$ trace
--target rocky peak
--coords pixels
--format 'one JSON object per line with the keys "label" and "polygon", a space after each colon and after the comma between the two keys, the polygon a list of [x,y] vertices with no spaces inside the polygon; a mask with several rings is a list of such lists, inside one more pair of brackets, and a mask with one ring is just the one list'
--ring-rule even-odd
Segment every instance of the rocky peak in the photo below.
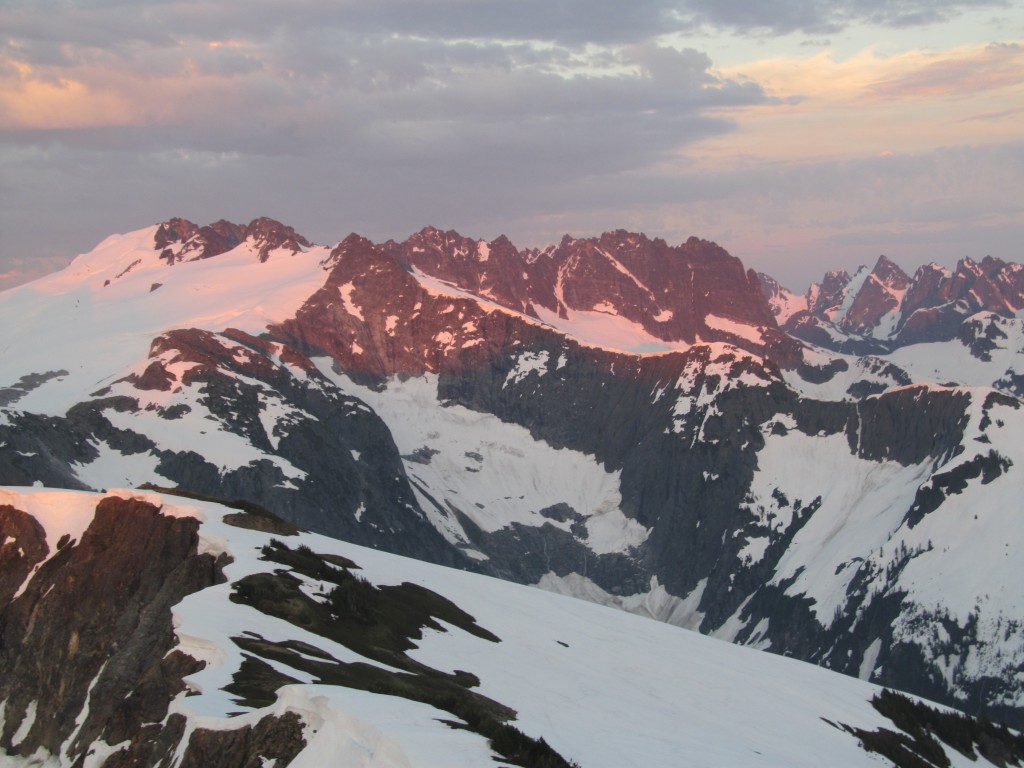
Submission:
{"label": "rocky peak", "polygon": [[[70,761],[82,764],[90,744],[101,736],[108,744],[128,743],[146,723],[148,739],[138,738],[127,749],[152,750],[173,697],[184,689],[181,677],[202,665],[175,651],[171,608],[185,596],[222,580],[223,561],[198,552],[198,519],[167,516],[146,499],[111,497],[99,501],[93,518],[78,541],[66,534],[57,544],[57,551],[32,572],[19,595],[0,594],[0,657],[5,673],[0,682],[0,698],[5,701],[6,720],[0,727],[0,746],[7,755],[27,757],[40,750],[58,756],[63,746]],[[0,513],[21,524],[15,533],[19,541],[35,547],[26,549],[28,556],[39,561],[46,554],[40,526],[23,511],[7,505]],[[150,764],[139,751],[122,764]],[[173,728],[167,727],[167,736],[174,747]]]}
{"label": "rocky peak", "polygon": [[873,335],[873,331],[879,326],[885,316],[898,312],[910,281],[907,275],[894,263],[883,255],[879,257],[875,266],[860,286],[853,300],[839,322],[840,327],[848,331],[865,335]]}
{"label": "rocky peak", "polygon": [[904,315],[907,316],[920,308],[933,305],[940,286],[949,276],[947,270],[937,264],[931,263],[918,268],[910,282],[907,292],[904,298]]}
{"label": "rocky peak", "polygon": [[950,281],[949,298],[953,300],[965,300],[977,311],[983,310],[992,311],[1002,314],[1013,313],[1024,306],[1024,272],[1018,264],[1009,264],[991,256],[987,256],[979,263],[967,258],[960,261]]}
{"label": "rocky peak", "polygon": [[871,274],[872,278],[888,288],[901,291],[906,289],[910,283],[910,279],[900,267],[884,255],[880,255]]}
{"label": "rocky peak", "polygon": [[172,218],[159,226],[154,237],[155,248],[160,251],[160,258],[169,264],[211,258],[233,249],[249,238],[253,241],[261,262],[266,261],[273,250],[285,248],[295,252],[312,244],[293,229],[273,219],[260,217],[245,225],[236,224],[222,219],[202,227],[182,218]]}
{"label": "rocky peak", "polygon": [[851,279],[850,275],[846,270],[828,271],[821,282],[810,286],[807,293],[807,300],[808,310],[811,314],[821,316],[828,315],[830,311],[836,309],[841,304],[845,290]]}
{"label": "rocky peak", "polygon": [[170,247],[164,248],[160,256],[170,264],[185,261],[192,261],[214,257],[233,249],[245,239],[245,227],[224,220],[220,220],[212,224],[201,227],[185,239],[178,241],[182,244],[176,251]]}
{"label": "rocky peak", "polygon": [[708,340],[721,337],[706,319],[710,315],[748,326],[774,328],[776,324],[758,283],[747,275],[741,262],[714,243],[694,238],[672,248],[663,240],[619,230],[596,239],[564,240],[550,256],[558,265],[558,286],[566,308],[582,311],[598,310],[620,315],[640,324],[655,337],[671,341],[694,342],[697,337]]}
{"label": "rocky peak", "polygon": [[325,270],[333,270],[341,261],[359,257],[371,258],[376,248],[373,242],[353,231],[334,247],[322,263]]}
{"label": "rocky peak", "polygon": [[755,277],[776,321],[780,326],[785,324],[789,319],[799,312],[804,312],[807,308],[807,297],[795,294],[773,278],[767,274],[757,272]]}
{"label": "rocky peak", "polygon": [[[538,250],[519,250],[503,235],[488,244],[428,226],[402,243],[387,242],[382,249],[401,263],[501,306],[534,317],[567,320],[572,313],[597,313],[620,317],[638,326],[656,338],[668,341],[725,340],[760,349],[758,328],[774,329],[778,326],[754,276],[746,273],[741,262],[713,243],[695,238],[673,248],[663,240],[619,229],[594,238],[577,239],[566,234],[557,245]],[[718,320],[705,321],[710,314]]]}
{"label": "rocky peak", "polygon": [[966,317],[980,311],[996,312],[1005,316],[1012,314],[1024,307],[1024,269],[1018,264],[1011,264],[987,255],[980,263],[968,258],[962,259],[951,274],[940,266],[932,264],[920,268],[915,274],[906,296],[904,314],[933,309],[932,314],[948,314],[954,311],[959,317]]}
{"label": "rocky peak", "polygon": [[433,227],[427,227],[401,243],[390,241],[384,245],[385,250],[400,260],[428,274],[467,290],[477,292],[486,281],[485,274],[492,269],[490,244],[465,237],[453,230],[443,232]]}
{"label": "rocky peak", "polygon": [[1024,307],[1024,267],[987,256],[979,262],[968,257],[960,260],[952,273],[935,263],[919,267],[911,278],[886,256],[880,256],[870,273],[863,266],[853,278],[844,271],[828,272],[822,282],[811,286],[807,295],[808,312],[820,323],[863,340],[868,337],[881,341],[886,348],[907,344],[953,339],[965,319],[983,310],[1009,317]]}
{"label": "rocky peak", "polygon": [[288,250],[294,253],[300,250],[311,247],[312,243],[293,229],[273,219],[265,217],[260,217],[252,221],[245,229],[246,237],[252,240],[257,249],[260,262],[267,261],[272,251],[280,249]]}
{"label": "rocky peak", "polygon": [[192,222],[182,218],[174,217],[160,225],[154,237],[155,247],[162,250],[174,243],[184,243],[199,233],[199,227]]}

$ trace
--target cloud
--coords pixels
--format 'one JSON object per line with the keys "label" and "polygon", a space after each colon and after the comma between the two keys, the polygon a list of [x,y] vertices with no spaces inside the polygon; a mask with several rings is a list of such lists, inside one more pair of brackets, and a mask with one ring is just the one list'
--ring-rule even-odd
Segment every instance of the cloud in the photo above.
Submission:
{"label": "cloud", "polygon": [[840,60],[831,52],[757,60],[718,71],[722,78],[737,82],[758,82],[769,98],[760,105],[709,112],[735,120],[737,129],[727,136],[713,136],[689,149],[690,155],[704,163],[736,168],[757,157],[765,162],[800,161],[815,156],[872,156],[888,153],[911,153],[930,148],[968,144],[995,144],[1012,141],[1024,133],[1024,111],[1005,108],[1024,99],[1024,51],[1018,46],[972,45],[943,51],[913,50],[885,57],[872,48]]}
{"label": "cloud", "polygon": [[872,47],[842,60],[829,50],[808,56],[790,56],[755,60],[720,70],[722,77],[739,80],[747,79],[763,84],[770,94],[785,100],[797,95],[801,101],[857,102],[930,98],[1021,88],[1024,83],[1024,48],[1016,45],[974,45],[937,51],[918,48],[891,55],[883,55]]}
{"label": "cloud", "polygon": [[799,32],[811,35],[834,34],[856,24],[895,28],[922,27],[950,20],[969,10],[1010,7],[1006,0],[849,0],[842,2],[827,0],[784,0],[772,3],[750,2],[746,0],[689,0],[680,6],[675,15],[679,24],[692,29],[707,27],[768,35],[783,35]]}
{"label": "cloud", "polygon": [[[1018,91],[1010,73],[1024,70],[1019,47],[882,55],[870,51],[839,61],[828,52],[717,69],[709,53],[667,46],[670,33],[716,29],[757,36],[812,32],[816,42],[853,24],[902,26],[1001,3],[942,0],[786,0],[776,3],[646,0],[625,4],[617,0],[346,0],[245,0],[93,0],[89,2],[25,1],[0,6],[0,179],[6,199],[0,214],[0,266],[15,255],[77,253],[108,235],[180,215],[203,221],[272,215],[323,241],[356,230],[376,239],[404,236],[430,222],[487,238],[505,232],[523,244],[542,244],[568,230],[584,233],[623,225],[679,240],[693,233],[752,249],[757,241],[779,244],[785,226],[797,253],[825,242],[825,222],[840,234],[859,224],[881,232],[894,223],[873,221],[858,195],[887,200],[893,217],[909,202],[879,193],[845,161],[869,170],[881,152],[893,152],[896,168],[907,152],[974,143],[982,125],[986,144],[1004,143],[1021,134],[1020,115],[1005,106]],[[919,187],[881,174],[894,188],[921,196],[935,180],[910,164],[906,179],[927,178]],[[829,192],[829,172],[844,180]]]}
{"label": "cloud", "polygon": [[64,267],[70,262],[70,258],[60,255],[52,255],[47,257],[39,256],[32,258],[15,258],[7,260],[7,265],[4,271],[0,272],[0,291],[6,290],[31,281]]}
{"label": "cloud", "polygon": [[[15,143],[62,143],[71,147],[133,151],[181,150],[266,156],[350,152],[385,163],[464,158],[489,167],[493,157],[541,172],[561,159],[585,156],[602,168],[648,162],[653,156],[732,128],[728,118],[706,116],[707,109],[758,104],[766,98],[758,85],[716,76],[705,53],[661,47],[647,40],[619,47],[570,48],[519,41],[441,38],[380,31],[369,21],[367,6],[355,2],[342,7],[341,17],[368,16],[357,29],[311,25],[325,12],[322,3],[300,3],[285,22],[276,6],[254,1],[251,14],[278,19],[275,33],[249,19],[221,20],[225,5],[214,4],[206,25],[218,31],[217,39],[200,25],[192,4],[167,4],[165,12],[177,20],[156,43],[130,39],[104,50],[97,25],[83,24],[85,42],[65,44],[62,58],[34,56],[34,46],[12,38],[0,51],[0,138]],[[413,4],[453,13],[450,2]]]}
{"label": "cloud", "polygon": [[1015,87],[1024,87],[1024,50],[1019,46],[997,46],[989,45],[981,49],[943,54],[926,55],[920,65],[907,72],[896,74],[872,84],[866,91],[868,97],[887,99],[901,99],[968,94],[974,95],[984,91],[1000,90]]}

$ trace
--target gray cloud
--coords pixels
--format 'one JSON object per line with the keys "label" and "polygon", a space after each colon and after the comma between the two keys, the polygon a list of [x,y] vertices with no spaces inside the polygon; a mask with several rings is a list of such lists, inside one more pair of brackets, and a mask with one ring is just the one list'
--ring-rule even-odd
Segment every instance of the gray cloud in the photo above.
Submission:
{"label": "gray cloud", "polygon": [[675,10],[676,22],[692,29],[704,27],[731,29],[740,32],[779,35],[800,32],[815,35],[838,33],[852,24],[865,23],[882,27],[899,28],[925,26],[949,20],[970,9],[1010,7],[1008,0],[849,0],[842,2],[827,0],[780,0],[770,3],[749,2],[745,0],[688,0]]}
{"label": "gray cloud", "polygon": [[[712,28],[764,34],[831,34],[855,22],[898,25],[952,15],[976,5],[1000,6],[983,0],[790,0],[774,3],[649,0],[521,0],[350,0],[155,1],[97,0],[87,3],[23,0],[0,8],[0,76],[12,77],[14,60],[33,67],[34,76],[55,86],[73,78],[100,95],[115,93],[126,115],[99,115],[86,125],[9,126],[0,133],[0,274],[12,263],[24,273],[33,254],[46,265],[90,247],[104,236],[181,215],[200,221],[275,216],[317,240],[338,239],[352,229],[377,239],[404,236],[429,223],[488,238],[504,232],[522,244],[542,244],[570,229],[580,233],[625,225],[679,241],[692,233],[728,242],[742,222],[763,234],[769,254],[773,228],[800,225],[799,204],[836,194],[835,209],[814,209],[840,229],[852,220],[881,233],[893,222],[876,210],[852,206],[852,219],[843,219],[844,195],[886,198],[870,190],[872,173],[906,192],[913,179],[933,184],[925,169],[905,168],[905,180],[866,165],[857,168],[818,164],[795,170],[753,169],[715,174],[694,172],[681,157],[688,145],[735,129],[717,110],[767,103],[762,87],[716,77],[708,54],[660,47],[653,40],[661,33]],[[895,194],[887,198],[891,216],[905,207]],[[669,208],[677,223],[664,225]]]}
{"label": "gray cloud", "polygon": [[855,22],[897,27],[925,25],[952,18],[969,9],[1009,7],[1009,0],[778,0],[769,4],[742,0],[635,0],[627,4],[616,0],[425,0],[350,0],[341,4],[330,0],[295,0],[286,4],[275,0],[147,0],[114,0],[83,2],[9,2],[0,15],[7,37],[30,47],[36,63],[59,61],[65,55],[60,48],[69,42],[84,48],[125,51],[141,43],[148,48],[172,48],[187,38],[208,41],[241,38],[262,43],[275,40],[308,40],[317,34],[346,35],[351,39],[380,40],[396,35],[445,40],[469,39],[548,42],[568,46],[629,44],[674,31],[691,31],[701,27],[773,34],[794,32],[834,33]]}

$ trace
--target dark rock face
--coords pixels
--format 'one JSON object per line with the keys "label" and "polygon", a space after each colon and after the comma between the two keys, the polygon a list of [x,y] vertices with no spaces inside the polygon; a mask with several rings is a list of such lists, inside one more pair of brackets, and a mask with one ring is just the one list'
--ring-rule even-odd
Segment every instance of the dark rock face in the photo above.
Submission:
{"label": "dark rock face", "polygon": [[831,310],[835,310],[841,304],[845,289],[852,277],[843,269],[842,271],[833,271],[826,273],[821,283],[810,286],[807,296],[808,310],[812,315],[820,316],[825,315]]}
{"label": "dark rock face", "polygon": [[43,561],[49,552],[45,532],[40,524],[31,516],[9,505],[0,505],[0,532],[4,538],[0,540],[0,605],[7,605],[37,564]]}
{"label": "dark rock face", "polygon": [[62,369],[57,371],[50,371],[40,374],[28,374],[20,378],[18,382],[9,387],[0,388],[0,407],[8,406],[14,404],[30,391],[37,388],[48,381],[69,375],[67,371]]}
{"label": "dark rock face", "polygon": [[[0,741],[9,754],[28,756],[41,749],[76,760],[98,738],[115,745],[146,731],[146,743],[155,741],[171,698],[182,689],[181,676],[197,669],[194,661],[178,654],[166,655],[174,645],[170,608],[188,594],[222,580],[220,563],[211,555],[198,555],[197,519],[163,517],[154,506],[140,500],[109,497],[99,502],[94,518],[80,540],[66,542],[41,565],[20,594],[14,598],[6,589],[0,612],[0,663],[6,671],[0,682],[0,698],[6,700],[6,718]],[[28,554],[18,570],[47,550],[38,523],[16,509],[4,508],[0,518],[4,536],[14,536]],[[11,742],[34,701],[35,715],[31,725],[17,744]]]}
{"label": "dark rock face", "polygon": [[[752,515],[750,488],[766,433],[786,434],[781,420],[794,420],[797,431],[808,436],[842,435],[852,457],[910,467],[946,463],[960,452],[971,397],[963,391],[905,387],[857,402],[817,402],[797,396],[779,381],[777,372],[740,353],[715,358],[705,346],[681,354],[638,359],[537,338],[528,350],[564,360],[564,365],[507,384],[514,357],[498,358],[489,367],[442,374],[439,384],[440,398],[523,425],[544,442],[592,454],[610,470],[621,472],[622,512],[651,529],[647,540],[632,553],[596,556],[586,548],[586,539],[547,524],[532,529],[516,525],[490,535],[463,524],[498,576],[531,582],[546,574],[584,574],[611,595],[644,593],[652,576],[673,595],[686,596],[699,589],[700,631],[717,632],[735,615],[745,626],[736,638],[856,676],[872,642],[887,650],[876,656],[886,684],[952,703],[961,701],[919,646],[895,639],[894,620],[909,609],[897,587],[877,592],[878,574],[867,565],[853,582],[839,618],[832,623],[815,618],[809,597],[786,592],[790,584],[771,582],[799,531],[820,511],[822,498],[787,499],[776,490],[776,502],[787,509],[790,522],[780,529]],[[947,481],[940,472],[934,476],[935,486],[956,494],[967,478],[987,483],[1009,469],[997,456],[969,461]],[[963,680],[958,683],[972,701],[996,701],[983,693],[985,682]],[[766,537],[770,540],[762,558],[751,562],[743,553],[747,542]],[[889,564],[889,584],[920,551],[906,551]],[[764,386],[717,387],[738,380],[754,373]],[[979,642],[979,635],[967,627],[957,653]],[[695,407],[682,416],[673,407],[677,397],[689,398]],[[983,710],[1012,723],[1017,716],[1001,706]],[[554,509],[544,515],[554,520],[573,519],[573,509]],[[701,406],[701,395],[716,393]],[[654,397],[662,389],[674,396]]]}
{"label": "dark rock face", "polygon": [[46,486],[88,491],[87,487],[76,475],[71,464],[87,464],[99,456],[96,448],[90,443],[88,433],[78,430],[64,418],[14,411],[5,411],[6,419],[0,422],[0,484],[29,486],[39,481]]}
{"label": "dark rock face", "polygon": [[287,712],[282,717],[266,716],[254,726],[245,726],[232,730],[214,730],[199,728],[191,733],[187,749],[180,764],[182,768],[205,768],[209,766],[221,766],[225,768],[259,768],[268,764],[287,766],[298,754],[305,745],[302,720],[293,712]]}
{"label": "dark rock face", "polygon": [[962,391],[937,391],[922,386],[902,388],[861,402],[856,406],[856,416],[847,422],[847,435],[851,449],[861,458],[877,461],[890,460],[906,466],[917,464],[931,458],[944,462],[960,450],[963,432],[967,422],[967,408],[970,403],[970,395]]}
{"label": "dark rock face", "polygon": [[909,278],[898,266],[882,255],[858,292],[840,324],[844,330],[860,333],[868,332],[876,327],[884,316],[900,307],[902,297],[909,284]]}
{"label": "dark rock face", "polygon": [[756,276],[757,281],[760,286],[762,294],[768,303],[771,311],[780,327],[794,311],[805,311],[806,299],[802,302],[790,291],[769,275],[758,272]]}
{"label": "dark rock face", "polygon": [[986,317],[981,316],[961,324],[957,333],[958,340],[969,349],[971,355],[985,362],[991,362],[991,353],[1003,346],[1000,342],[1008,339],[1007,331],[1001,327],[999,315],[991,314]]}
{"label": "dark rock face", "polygon": [[[236,468],[221,469],[203,458],[201,438],[194,451],[170,451],[147,436],[114,428],[105,414],[109,410],[141,411],[140,398],[105,397],[78,406],[68,415],[78,430],[125,452],[150,452],[160,457],[158,472],[184,490],[230,499],[241,499],[260,503],[302,527],[357,543],[447,565],[466,567],[470,564],[445,541],[420,510],[391,435],[379,417],[359,399],[343,395],[304,355],[234,329],[218,334],[196,329],[181,329],[154,340],[145,378],[159,382],[184,400],[174,403],[161,394],[165,417],[173,408],[200,407],[210,420],[210,429],[235,435],[267,457]],[[190,364],[180,381],[167,368],[182,363]],[[281,416],[264,421],[263,408],[273,408]],[[144,392],[138,380],[120,381]]]}

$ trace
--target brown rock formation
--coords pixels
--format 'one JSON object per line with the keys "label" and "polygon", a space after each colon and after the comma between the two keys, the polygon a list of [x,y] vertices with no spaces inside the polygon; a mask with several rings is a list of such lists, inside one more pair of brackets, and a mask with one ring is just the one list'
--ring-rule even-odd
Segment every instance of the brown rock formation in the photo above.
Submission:
{"label": "brown rock formation", "polygon": [[[9,582],[4,580],[0,615],[0,699],[5,700],[6,714],[0,745],[12,755],[31,755],[41,748],[56,755],[63,747],[71,761],[81,756],[97,738],[113,744],[146,735],[146,744],[157,739],[170,699],[183,688],[181,677],[198,669],[194,660],[181,654],[167,655],[175,644],[170,609],[186,595],[222,580],[220,560],[197,553],[199,520],[163,516],[155,506],[139,499],[106,498],[98,503],[95,516],[79,543],[67,542],[37,570],[22,593],[13,600]],[[45,546],[40,525],[23,512],[6,507],[0,510],[0,531],[23,547],[27,556],[14,563],[12,573],[24,572],[26,564],[38,562]],[[12,741],[30,710],[34,704],[35,718],[16,744]]]}

